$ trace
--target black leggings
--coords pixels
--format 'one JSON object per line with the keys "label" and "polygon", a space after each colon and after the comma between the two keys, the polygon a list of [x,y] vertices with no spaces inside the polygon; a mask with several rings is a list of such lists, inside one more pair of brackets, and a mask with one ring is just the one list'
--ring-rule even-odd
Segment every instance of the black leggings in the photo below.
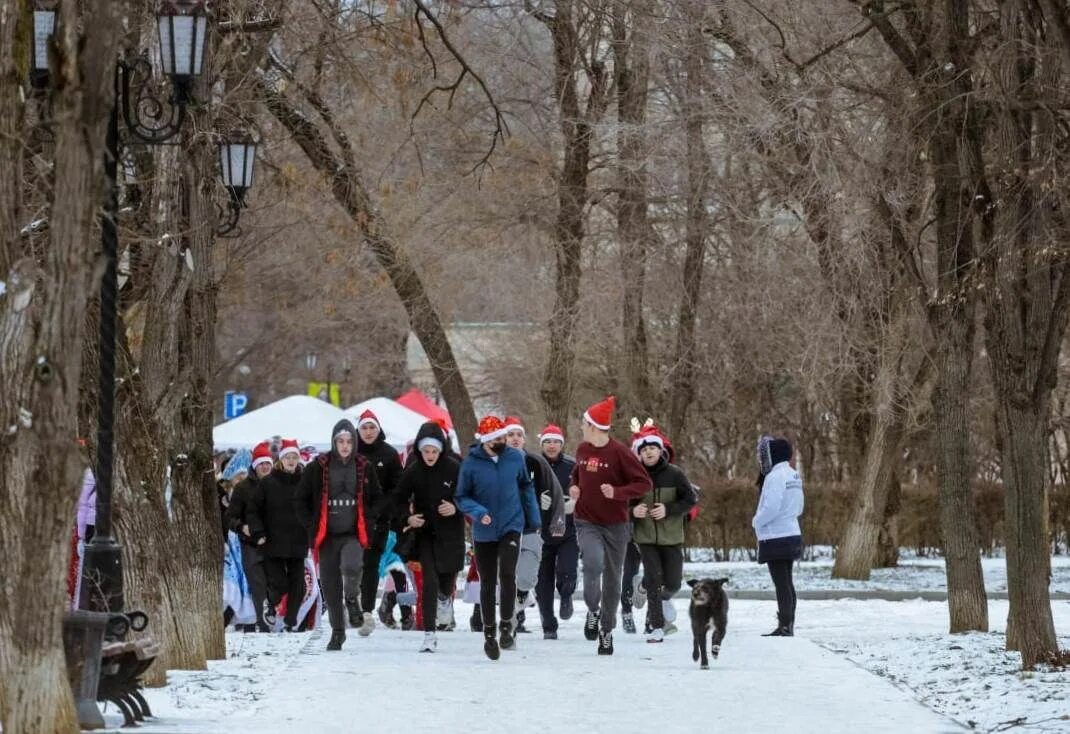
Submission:
{"label": "black leggings", "polygon": [[434,543],[429,540],[421,543],[419,556],[422,572],[421,595],[421,602],[423,625],[424,631],[435,631],[437,627],[437,603],[439,594],[449,596],[454,592],[456,584],[456,573],[440,573],[435,570],[436,566],[434,550]]}
{"label": "black leggings", "polygon": [[788,626],[794,623],[797,599],[792,577],[793,559],[767,561],[768,568],[776,590],[779,617],[781,626]]}
{"label": "black leggings", "polygon": [[283,595],[287,595],[287,608],[284,622],[287,626],[296,627],[298,623],[297,615],[305,596],[305,573],[304,558],[276,558],[270,557],[265,559],[264,566],[267,578],[267,598],[272,607],[276,607],[280,602]]}
{"label": "black leggings", "polygon": [[496,588],[500,582],[501,618],[503,622],[512,620],[516,603],[516,569],[520,548],[519,533],[511,532],[497,541],[474,543],[476,560],[480,579],[480,602],[484,628],[491,628],[495,627],[496,595]]}
{"label": "black leggings", "polygon": [[639,571],[641,560],[641,555],[639,547],[635,542],[629,540],[624,561],[621,588],[621,613],[632,613],[632,600],[634,595],[633,580],[635,576]]}
{"label": "black leggings", "polygon": [[664,546],[643,544],[639,546],[644,570],[643,584],[648,593],[649,603],[649,620],[652,627],[658,629],[663,628],[665,624],[662,601],[672,599],[674,594],[682,587],[683,551],[682,546]]}

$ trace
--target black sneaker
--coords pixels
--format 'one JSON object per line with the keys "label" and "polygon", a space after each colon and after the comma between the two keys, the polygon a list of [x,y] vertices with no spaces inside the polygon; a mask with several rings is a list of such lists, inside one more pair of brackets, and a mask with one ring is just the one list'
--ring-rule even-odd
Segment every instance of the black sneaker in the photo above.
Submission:
{"label": "black sneaker", "polygon": [[502,650],[516,650],[516,645],[515,638],[511,623],[507,622],[502,622],[499,626],[500,630],[499,645]]}
{"label": "black sneaker", "polygon": [[549,630],[551,631],[543,631],[543,638],[546,640],[558,640],[558,635],[557,631]]}
{"label": "black sneaker", "polygon": [[572,597],[570,596],[562,598],[560,602],[559,617],[563,620],[568,620],[573,616],[574,608]]}
{"label": "black sneaker", "polygon": [[526,618],[525,611],[518,611],[515,616],[516,620],[516,626],[515,633],[519,634],[522,633],[529,633],[530,631],[524,625]]}
{"label": "black sneaker", "polygon": [[383,596],[377,611],[381,623],[388,628],[393,629],[397,629],[397,623],[393,616],[393,609],[396,603],[396,592],[386,592]]}
{"label": "black sneaker", "polygon": [[613,655],[614,651],[612,637],[612,633],[601,629],[598,634],[598,642],[599,642],[597,651],[598,655]]}
{"label": "black sneaker", "polygon": [[496,638],[496,631],[494,625],[484,627],[483,631],[485,636],[484,651],[488,658],[495,661],[499,659],[500,655],[500,650],[498,642]]}
{"label": "black sneaker", "polygon": [[340,651],[346,639],[346,634],[344,630],[337,630],[333,631],[329,642],[327,646],[327,651]]}
{"label": "black sneaker", "polygon": [[354,597],[345,597],[345,603],[349,624],[353,628],[360,628],[363,624],[363,617],[358,598]]}
{"label": "black sneaker", "polygon": [[414,616],[412,613],[412,608],[407,606],[401,606],[401,627],[402,631],[411,631],[414,627]]}
{"label": "black sneaker", "polygon": [[483,624],[480,605],[476,604],[473,608],[473,612],[470,618],[470,627],[473,632],[480,632],[483,628]]}
{"label": "black sneaker", "polygon": [[632,612],[624,612],[622,615],[622,628],[626,634],[635,634],[637,630]]}
{"label": "black sneaker", "polygon": [[589,641],[597,640],[599,636],[598,628],[599,622],[599,613],[590,611],[588,611],[584,627],[584,636]]}

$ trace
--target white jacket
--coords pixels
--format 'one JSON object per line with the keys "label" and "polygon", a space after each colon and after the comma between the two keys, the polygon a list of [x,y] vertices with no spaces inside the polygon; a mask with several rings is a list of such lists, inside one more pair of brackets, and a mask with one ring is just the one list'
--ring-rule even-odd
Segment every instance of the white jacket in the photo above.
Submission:
{"label": "white jacket", "polygon": [[753,519],[752,524],[759,541],[801,535],[801,531],[798,518],[803,512],[804,502],[801,478],[786,460],[775,465],[764,479],[759,504]]}

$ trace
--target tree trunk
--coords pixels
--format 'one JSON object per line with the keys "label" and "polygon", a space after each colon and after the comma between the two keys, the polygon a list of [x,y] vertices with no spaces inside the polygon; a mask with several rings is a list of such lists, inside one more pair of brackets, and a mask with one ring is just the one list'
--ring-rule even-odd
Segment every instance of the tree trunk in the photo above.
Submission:
{"label": "tree trunk", "polygon": [[[364,241],[388,276],[409,317],[410,326],[423,347],[463,445],[476,432],[476,420],[470,396],[439,315],[419,275],[405,251],[386,230],[385,224],[372,201],[350,150],[344,147],[341,158],[333,152],[319,129],[272,84],[261,75],[252,82],[255,93],[268,110],[293,137],[317,170],[327,179],[336,200],[360,229]],[[333,139],[345,142],[347,137],[336,125],[330,111],[317,99],[320,115],[331,129]]]}
{"label": "tree trunk", "polygon": [[618,122],[617,133],[617,199],[617,225],[622,283],[622,313],[624,385],[618,392],[622,415],[640,416],[640,420],[653,414],[655,409],[649,374],[647,338],[643,305],[647,266],[647,256],[652,233],[647,214],[648,154],[645,129],[650,67],[648,29],[649,15],[639,9],[646,1],[615,4],[613,12],[613,50]]}
{"label": "tree trunk", "polygon": [[24,214],[21,197],[26,129],[21,94],[33,35],[32,6],[26,2],[8,3],[0,10],[0,161],[5,181],[0,186],[0,346],[0,523],[7,531],[0,561],[0,673],[0,726],[4,731],[48,734],[79,731],[67,674],[62,637],[65,590],[59,579],[66,578],[77,491],[84,466],[75,449],[78,396],[87,299],[95,284],[92,264],[99,240],[93,225],[104,184],[102,173],[105,133],[112,101],[117,21],[115,3],[89,0],[80,6],[94,21],[79,38],[78,4],[59,5],[51,79],[55,170],[47,240],[39,242],[20,236]]}
{"label": "tree trunk", "polygon": [[[574,336],[579,314],[582,245],[586,232],[586,211],[589,195],[588,183],[593,124],[602,118],[608,101],[606,73],[602,60],[592,59],[586,64],[589,87],[586,110],[581,112],[576,75],[583,62],[578,29],[573,14],[575,0],[556,0],[554,17],[544,19],[550,31],[554,50],[554,85],[564,146],[562,166],[557,177],[558,208],[553,233],[556,257],[555,300],[549,324],[549,353],[540,391],[548,421],[567,426],[573,394],[575,354]],[[592,12],[596,23],[601,23],[601,12]]]}
{"label": "tree trunk", "polygon": [[878,542],[877,557],[873,568],[893,568],[898,566],[899,552],[898,518],[901,507],[901,485],[897,471],[891,477],[887,494],[883,521]]}
{"label": "tree trunk", "polygon": [[704,117],[702,103],[704,65],[706,42],[701,29],[702,3],[692,3],[688,8],[688,16],[685,20],[686,48],[684,63],[685,81],[681,96],[684,117],[687,169],[687,185],[686,246],[683,271],[684,288],[678,310],[678,323],[674,355],[669,375],[670,404],[667,423],[669,436],[678,437],[683,435],[687,425],[688,409],[695,396],[695,330],[701,293],[708,229],[707,199],[712,167],[704,137]]}

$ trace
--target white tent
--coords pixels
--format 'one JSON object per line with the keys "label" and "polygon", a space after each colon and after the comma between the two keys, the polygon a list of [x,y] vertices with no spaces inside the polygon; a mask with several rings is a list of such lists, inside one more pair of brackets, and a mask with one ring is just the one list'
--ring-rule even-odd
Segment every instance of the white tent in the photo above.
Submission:
{"label": "white tent", "polygon": [[427,419],[420,414],[388,398],[376,397],[365,400],[346,409],[345,414],[356,426],[359,416],[366,410],[371,410],[376,416],[385,434],[386,440],[399,453],[404,452],[408,443],[414,440],[419,428]]}
{"label": "white tent", "polygon": [[249,448],[276,435],[286,438],[296,438],[301,446],[312,445],[321,451],[329,450],[331,431],[335,424],[347,416],[342,410],[324,401],[309,396],[295,395],[277,401],[214,427],[213,432],[213,443],[217,450]]}

